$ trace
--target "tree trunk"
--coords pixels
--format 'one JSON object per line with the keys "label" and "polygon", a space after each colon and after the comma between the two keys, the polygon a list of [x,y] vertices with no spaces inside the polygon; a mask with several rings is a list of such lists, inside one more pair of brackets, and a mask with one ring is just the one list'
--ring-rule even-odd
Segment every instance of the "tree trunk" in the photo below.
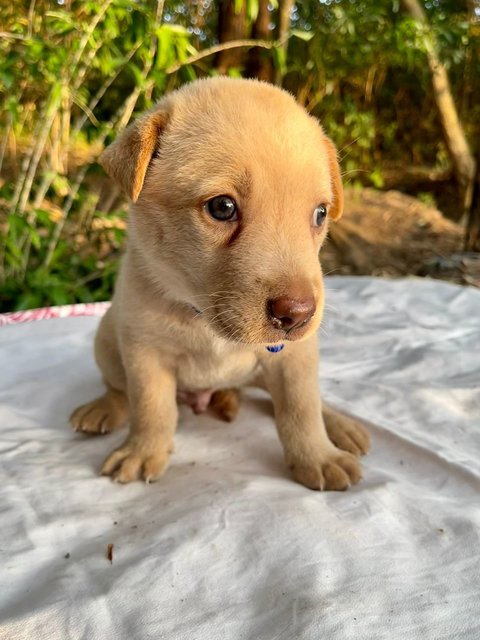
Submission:
{"label": "tree trunk", "polygon": [[465,237],[465,249],[468,251],[475,251],[480,252],[480,150],[479,150],[476,157],[477,167],[476,179],[474,185],[472,202],[467,221],[467,225]]}
{"label": "tree trunk", "polygon": [[[469,148],[457,111],[452,95],[446,69],[438,58],[434,36],[428,30],[423,36],[429,67],[431,71],[434,97],[441,121],[445,140],[453,165],[455,176],[459,187],[461,202],[461,212],[464,216],[470,209],[472,201],[475,172],[475,160]],[[418,0],[402,0],[405,9],[415,20],[423,25],[427,25],[426,15]]]}
{"label": "tree trunk", "polygon": [[[474,186],[472,202],[467,221],[467,225],[465,237],[465,249],[468,251],[475,251],[480,252],[480,148],[477,147],[476,160],[476,177]],[[467,66],[467,81],[465,89],[465,99],[466,108],[472,107],[479,88],[478,76],[474,76],[472,69],[476,68],[480,54],[480,46],[477,38],[472,38],[469,50],[469,66]],[[479,9],[478,0],[468,0],[467,2],[471,27],[477,29],[480,22],[480,16],[475,12]]]}
{"label": "tree trunk", "polygon": [[295,3],[295,0],[280,0],[279,4],[278,13],[277,35],[277,39],[281,42],[284,49],[286,52],[288,44],[287,40],[288,34],[290,28],[291,20],[291,11]]}
{"label": "tree trunk", "polygon": [[[255,47],[249,50],[246,73],[247,77],[256,78],[268,82],[272,82],[274,78],[274,70],[271,55],[271,51]],[[259,7],[258,14],[252,29],[252,37],[257,40],[271,40],[272,33],[269,28],[271,15],[268,9],[269,0],[259,0]]]}
{"label": "tree trunk", "polygon": [[[291,12],[296,0],[279,0],[277,25],[276,32],[276,37],[284,53],[285,61],[287,57],[288,43],[288,38],[291,22]],[[278,68],[275,75],[275,83],[281,87],[282,82],[282,71]]]}
{"label": "tree trunk", "polygon": [[[220,44],[234,40],[246,39],[247,35],[246,4],[246,0],[242,1],[237,13],[235,11],[235,0],[222,0],[219,2],[218,23],[218,40]],[[230,68],[239,68],[243,67],[245,59],[245,51],[241,48],[236,48],[219,52],[216,57],[215,66],[220,74],[226,74]]]}

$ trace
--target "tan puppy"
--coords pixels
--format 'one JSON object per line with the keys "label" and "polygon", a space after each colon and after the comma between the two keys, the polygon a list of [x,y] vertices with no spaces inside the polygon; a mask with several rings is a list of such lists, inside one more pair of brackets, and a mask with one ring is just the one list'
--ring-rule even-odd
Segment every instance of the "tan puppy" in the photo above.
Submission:
{"label": "tan puppy", "polygon": [[165,97],[157,106],[130,126],[103,154],[101,164],[132,200],[127,251],[120,271],[112,306],[100,323],[94,350],[108,390],[105,395],[73,412],[70,422],[77,431],[102,434],[123,425],[130,416],[130,433],[125,443],[107,458],[101,472],[120,482],[157,479],[166,469],[177,423],[177,398],[183,399],[199,412],[211,404],[225,420],[235,417],[238,399],[236,389],[248,383],[264,386],[272,395],[277,426],[287,464],[296,480],[313,489],[345,489],[362,477],[356,454],[366,453],[370,441],[362,426],[331,411],[323,412],[318,386],[318,353],[316,333],[323,315],[324,293],[318,253],[327,232],[328,220],[341,217],[343,200],[341,178],[334,147],[317,123],[285,91],[257,81],[220,78],[196,81]]}

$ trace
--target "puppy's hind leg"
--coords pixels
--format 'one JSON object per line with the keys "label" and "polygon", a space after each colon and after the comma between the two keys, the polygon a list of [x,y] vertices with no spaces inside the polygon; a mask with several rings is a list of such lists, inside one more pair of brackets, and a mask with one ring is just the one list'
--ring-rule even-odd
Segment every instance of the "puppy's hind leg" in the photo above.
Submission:
{"label": "puppy's hind leg", "polygon": [[94,400],[77,408],[70,416],[70,422],[74,430],[90,434],[106,434],[124,425],[128,418],[129,408],[127,397],[124,391],[126,387],[126,378],[117,343],[111,317],[111,311],[107,311],[100,324],[95,341],[95,355],[97,363],[103,375],[107,390],[105,394]]}
{"label": "puppy's hind leg", "polygon": [[366,429],[360,422],[346,416],[323,403],[322,411],[327,433],[329,438],[338,448],[358,456],[366,454],[369,450],[370,446],[370,437]]}
{"label": "puppy's hind leg", "polygon": [[238,413],[240,400],[240,394],[238,389],[220,389],[212,394],[211,400],[209,406],[220,419],[226,422],[232,422],[236,417]]}
{"label": "puppy's hind leg", "polygon": [[129,413],[128,401],[126,396],[123,392],[108,388],[106,393],[102,396],[77,408],[70,416],[70,423],[75,431],[91,434],[106,434],[121,427],[126,423]]}

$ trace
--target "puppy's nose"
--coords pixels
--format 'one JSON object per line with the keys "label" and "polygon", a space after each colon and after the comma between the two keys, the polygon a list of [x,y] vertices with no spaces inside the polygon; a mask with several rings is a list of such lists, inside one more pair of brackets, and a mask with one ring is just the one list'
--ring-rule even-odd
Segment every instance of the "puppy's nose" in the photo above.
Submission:
{"label": "puppy's nose", "polygon": [[288,331],[308,322],[314,314],[316,309],[315,302],[313,297],[293,298],[286,295],[268,301],[267,305],[270,323],[276,328]]}

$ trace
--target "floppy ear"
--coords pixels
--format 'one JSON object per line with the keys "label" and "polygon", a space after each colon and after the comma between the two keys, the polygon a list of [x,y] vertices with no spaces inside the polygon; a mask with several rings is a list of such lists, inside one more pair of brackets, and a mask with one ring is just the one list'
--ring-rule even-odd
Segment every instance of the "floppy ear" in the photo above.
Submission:
{"label": "floppy ear", "polygon": [[330,172],[333,195],[333,201],[329,210],[329,217],[334,220],[338,220],[342,216],[343,212],[344,198],[341,174],[336,147],[328,137],[324,137],[324,141],[326,145]]}
{"label": "floppy ear", "polygon": [[123,190],[129,196],[133,202],[137,200],[142,189],[148,166],[158,146],[161,133],[168,121],[168,112],[158,110],[146,114],[127,127],[111,145],[100,155],[99,162],[107,173]]}

